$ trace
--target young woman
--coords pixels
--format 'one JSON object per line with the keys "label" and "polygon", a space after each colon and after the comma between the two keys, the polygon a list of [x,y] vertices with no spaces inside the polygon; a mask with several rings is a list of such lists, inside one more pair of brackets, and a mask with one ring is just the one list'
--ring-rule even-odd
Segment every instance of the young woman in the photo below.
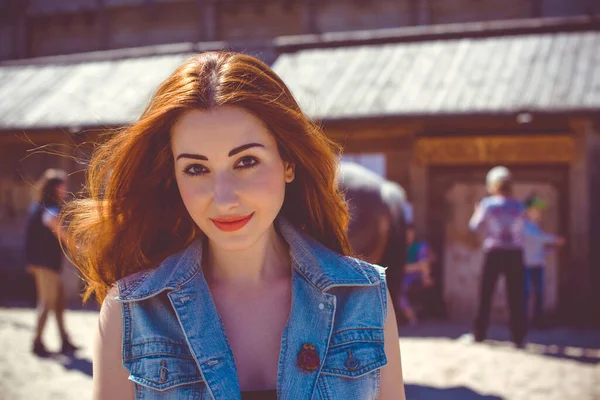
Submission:
{"label": "young woman", "polygon": [[26,260],[28,271],[33,274],[35,280],[38,305],[37,323],[32,352],[41,357],[45,357],[50,354],[43,343],[42,338],[49,312],[54,311],[62,342],[61,353],[72,353],[77,348],[70,341],[64,323],[65,296],[60,276],[63,258],[58,236],[60,230],[59,221],[60,208],[66,196],[66,173],[60,170],[48,169],[37,184],[38,194],[38,199],[29,216],[26,233]]}
{"label": "young woman", "polygon": [[347,208],[336,187],[337,149],[304,115],[286,86],[267,65],[247,55],[211,51],[191,58],[162,83],[139,120],[103,144],[94,155],[89,170],[89,198],[73,204],[69,217],[74,260],[89,280],[88,292],[103,300],[94,356],[94,397],[98,399],[219,399],[404,399],[397,330],[382,268],[351,258],[346,232],[348,220]]}

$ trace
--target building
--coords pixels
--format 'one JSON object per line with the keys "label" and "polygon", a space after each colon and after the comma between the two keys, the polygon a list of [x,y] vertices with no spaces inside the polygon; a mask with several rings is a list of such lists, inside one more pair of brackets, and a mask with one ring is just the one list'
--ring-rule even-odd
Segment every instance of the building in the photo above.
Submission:
{"label": "building", "polygon": [[[546,229],[567,235],[569,247],[549,261],[547,308],[562,317],[577,316],[583,305],[600,304],[600,254],[593,244],[598,242],[600,213],[594,206],[600,198],[600,168],[593,161],[600,151],[598,118],[600,109],[600,37],[598,21],[587,17],[518,20],[525,16],[582,14],[592,3],[552,0],[515,1],[512,8],[492,1],[440,0],[384,1],[364,2],[360,0],[235,2],[229,1],[122,0],[30,1],[27,9],[14,6],[22,2],[2,1],[0,6],[15,18],[5,18],[0,24],[10,45],[1,47],[0,75],[0,270],[18,276],[22,271],[22,244],[24,223],[31,198],[31,184],[46,167],[62,167],[72,172],[71,189],[76,191],[83,181],[83,167],[99,133],[132,122],[141,111],[158,83],[186,58],[201,51],[220,48],[245,49],[271,62],[311,116],[322,121],[327,134],[344,144],[346,154],[374,153],[383,158],[387,177],[404,185],[414,203],[416,222],[439,256],[436,275],[440,284],[439,299],[449,316],[460,319],[472,315],[481,253],[474,249],[473,238],[466,233],[466,222],[476,200],[484,194],[483,178],[490,165],[503,163],[515,171],[518,197],[536,191],[549,201]],[[164,28],[163,34],[149,35],[152,26],[144,17],[155,12]],[[100,28],[77,30],[84,15]],[[274,23],[285,12],[302,23]],[[504,300],[496,298],[496,316],[505,317]],[[10,279],[4,279],[8,284],[1,292],[12,297]],[[64,15],[70,15],[71,26],[61,27]],[[450,25],[422,25],[441,22],[464,22]],[[505,21],[469,22],[501,18]],[[189,20],[177,13],[196,16]]]}
{"label": "building", "polygon": [[[523,199],[534,192],[549,200],[543,227],[567,237],[568,247],[550,258],[548,266],[546,308],[561,318],[589,318],[589,311],[600,302],[600,253],[597,248],[599,241],[600,163],[600,27],[598,21],[576,18],[572,19],[489,22],[430,28],[412,28],[365,34],[330,35],[329,40],[314,42],[302,37],[278,40],[280,55],[273,66],[310,114],[323,122],[327,134],[343,144],[346,153],[380,153],[385,157],[386,175],[405,187],[415,207],[416,224],[429,240],[439,257],[435,278],[441,283],[439,296],[447,313],[455,319],[475,315],[483,254],[466,226],[475,205],[485,194],[485,173],[494,165],[505,165],[513,171],[515,178],[515,195]],[[495,315],[506,318],[506,301],[503,294],[495,299]]]}

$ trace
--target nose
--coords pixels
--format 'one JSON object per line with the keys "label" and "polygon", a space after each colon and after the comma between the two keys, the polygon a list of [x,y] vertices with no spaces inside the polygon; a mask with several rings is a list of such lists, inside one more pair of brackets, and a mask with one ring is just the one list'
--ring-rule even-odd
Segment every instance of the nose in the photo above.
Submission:
{"label": "nose", "polygon": [[214,204],[218,213],[225,215],[238,206],[238,195],[237,197],[238,183],[236,177],[229,173],[222,173],[217,175],[214,187],[214,194],[213,198]]}

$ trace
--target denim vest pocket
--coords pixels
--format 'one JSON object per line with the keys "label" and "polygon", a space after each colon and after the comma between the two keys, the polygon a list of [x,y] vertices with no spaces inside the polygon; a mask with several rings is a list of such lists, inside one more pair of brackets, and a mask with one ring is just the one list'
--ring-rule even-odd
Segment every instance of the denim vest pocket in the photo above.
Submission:
{"label": "denim vest pocket", "polygon": [[151,341],[131,346],[123,351],[130,356],[125,358],[124,365],[130,372],[130,380],[137,384],[147,388],[159,391],[164,391],[184,385],[198,384],[202,382],[201,375],[195,361],[187,349],[187,345],[160,341]]}
{"label": "denim vest pocket", "polygon": [[358,378],[367,374],[387,364],[384,348],[383,329],[356,328],[343,330],[333,334],[323,367],[321,373],[325,375],[333,375],[348,378]]}

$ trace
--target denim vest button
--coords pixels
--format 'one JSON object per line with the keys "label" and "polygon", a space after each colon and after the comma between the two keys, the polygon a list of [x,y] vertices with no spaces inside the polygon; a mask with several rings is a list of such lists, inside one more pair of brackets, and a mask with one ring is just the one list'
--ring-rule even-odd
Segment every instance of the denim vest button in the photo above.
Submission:
{"label": "denim vest button", "polygon": [[323,303],[319,303],[318,308],[321,310],[325,309],[324,308],[324,304]]}
{"label": "denim vest button", "polygon": [[352,351],[348,350],[348,357],[345,363],[346,368],[351,371],[355,371],[360,365],[360,360],[354,357],[351,352]]}
{"label": "denim vest button", "polygon": [[167,377],[168,370],[166,367],[166,361],[163,360],[161,363],[161,368],[160,366],[159,373],[160,381],[161,383],[166,381]]}

